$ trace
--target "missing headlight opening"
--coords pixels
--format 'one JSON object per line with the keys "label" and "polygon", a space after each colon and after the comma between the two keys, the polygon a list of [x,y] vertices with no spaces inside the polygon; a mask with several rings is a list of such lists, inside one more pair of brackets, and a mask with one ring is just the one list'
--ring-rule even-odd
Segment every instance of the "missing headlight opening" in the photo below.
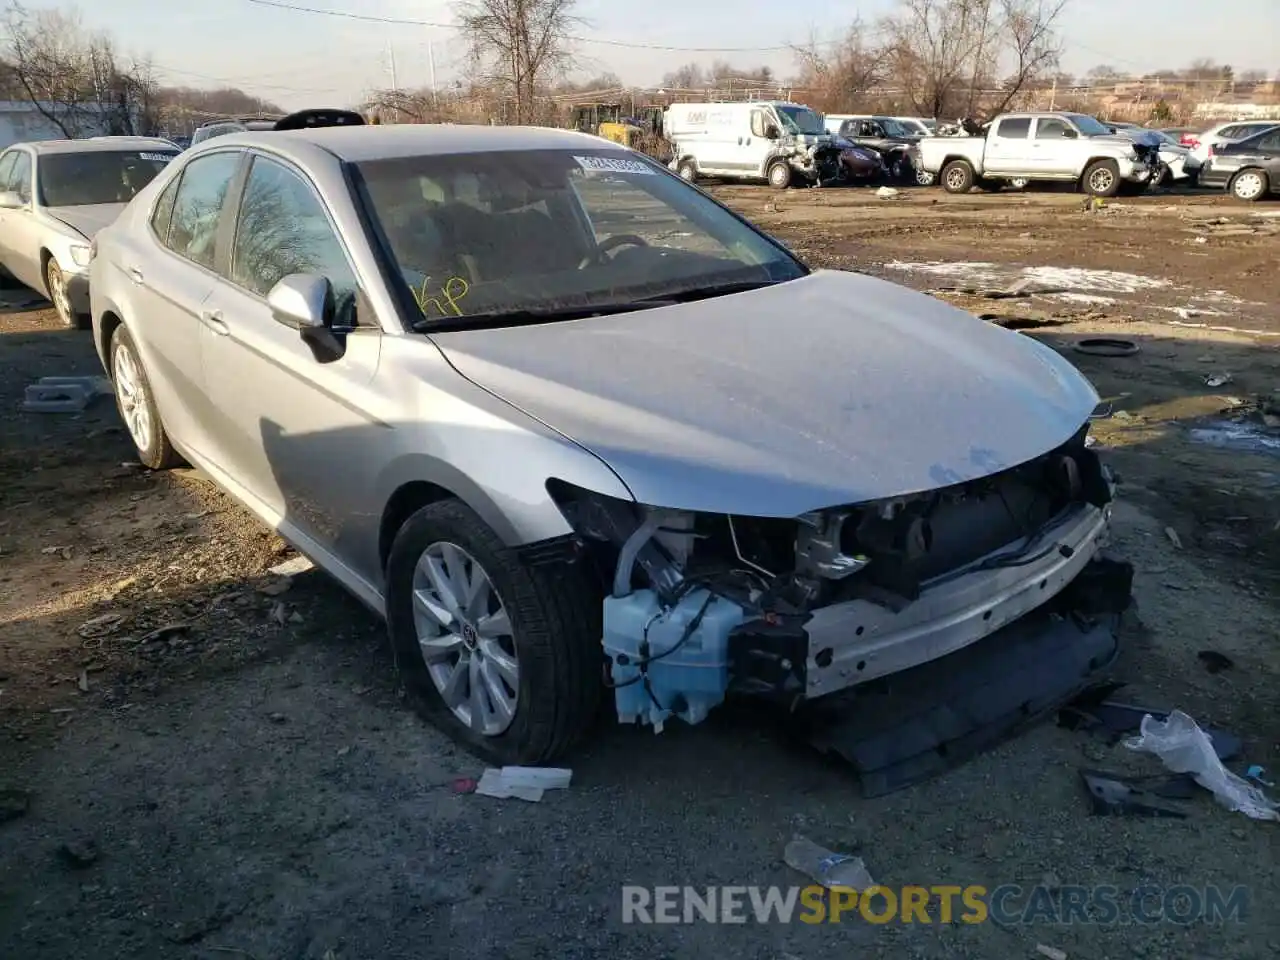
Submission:
{"label": "missing headlight opening", "polygon": [[1067,443],[1029,462],[969,481],[880,501],[833,506],[790,518],[751,517],[681,511],[611,499],[554,481],[549,488],[599,572],[603,594],[603,644],[620,722],[650,724],[659,732],[670,716],[697,724],[731,692],[770,696],[792,706],[937,659],[974,643],[1051,601],[1084,572],[1105,544],[1114,484],[1106,468],[1085,444],[1087,424]]}

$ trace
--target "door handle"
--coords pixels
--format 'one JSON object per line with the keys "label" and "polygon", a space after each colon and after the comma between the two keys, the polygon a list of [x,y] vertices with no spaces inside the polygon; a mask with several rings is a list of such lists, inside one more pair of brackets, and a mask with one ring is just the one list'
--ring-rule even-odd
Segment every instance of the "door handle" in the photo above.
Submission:
{"label": "door handle", "polygon": [[230,330],[223,319],[221,311],[214,311],[203,311],[200,316],[201,322],[214,333],[221,336],[229,336]]}
{"label": "door handle", "polygon": [[144,280],[144,276],[141,270],[135,267],[130,267],[127,272],[133,282],[140,285]]}

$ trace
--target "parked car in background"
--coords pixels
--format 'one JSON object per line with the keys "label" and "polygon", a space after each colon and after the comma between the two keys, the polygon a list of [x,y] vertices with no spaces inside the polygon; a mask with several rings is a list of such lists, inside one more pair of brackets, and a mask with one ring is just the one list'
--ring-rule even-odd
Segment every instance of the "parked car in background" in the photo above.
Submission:
{"label": "parked car in background", "polygon": [[1208,158],[1210,148],[1230,141],[1248,138],[1265,131],[1276,125],[1275,120],[1267,121],[1239,121],[1219,124],[1206,130],[1199,136],[1191,154],[1193,161],[1202,166]]}
{"label": "parked car in background", "polygon": [[1209,187],[1221,186],[1238,199],[1246,201],[1258,201],[1274,193],[1280,193],[1280,124],[1246,138],[1217,144],[1210,147],[1208,158],[1200,173],[1200,184]]}
{"label": "parked car in background", "polygon": [[937,174],[947,192],[966,193],[974,186],[991,191],[1013,181],[1023,183],[1037,181],[1079,182],[1084,190],[1095,196],[1110,197],[1123,192],[1141,192],[1161,169],[1156,145],[1119,135],[1091,116],[1073,113],[1001,114],[990,124],[984,137],[936,137],[919,140],[919,160],[926,171]]}
{"label": "parked car in background", "polygon": [[275,117],[257,116],[211,120],[196,129],[191,139],[192,146],[212,138],[236,133],[287,130],[315,126],[330,126],[365,125],[365,118],[355,111],[324,108],[299,111],[285,116]]}
{"label": "parked car in background", "polygon": [[714,103],[674,103],[664,112],[663,131],[674,147],[670,167],[688,182],[703,176],[740,180],[764,180],[775,189],[784,189],[794,182],[813,183],[837,181],[843,176],[839,148],[817,114],[804,104],[778,101]]}
{"label": "parked car in background", "polygon": [[[908,130],[894,118],[883,116],[871,116],[866,118],[852,117],[840,121],[837,130],[838,136],[858,146],[876,151],[882,158],[890,176],[896,179],[914,178],[914,168],[911,161],[911,148],[922,138]],[[832,119],[827,118],[828,130]]]}
{"label": "parked car in background", "polygon": [[13,277],[51,300],[62,323],[71,327],[87,327],[89,314],[88,278],[91,244],[98,231],[112,222],[135,195],[181,152],[171,142],[159,138],[103,137],[78,140],[59,140],[16,144],[0,155],[0,262]]}
{"label": "parked car in background", "polygon": [[840,149],[840,162],[844,170],[846,179],[850,181],[877,181],[883,179],[888,173],[881,154],[869,148],[858,146],[842,138],[836,138],[835,143]]}
{"label": "parked car in background", "polygon": [[1174,128],[1165,128],[1160,131],[1173,139],[1181,145],[1189,149],[1194,148],[1199,141],[1199,136],[1203,131],[1201,127],[1176,127]]}
{"label": "parked car in background", "polygon": [[1183,146],[1173,137],[1163,131],[1155,130],[1136,124],[1110,121],[1109,125],[1121,136],[1141,137],[1157,146],[1160,161],[1163,168],[1152,185],[1167,186],[1186,180],[1193,181],[1200,165],[1191,155],[1190,148]]}
{"label": "parked car in background", "polygon": [[906,132],[912,135],[921,137],[933,135],[936,127],[936,121],[913,117],[893,117],[892,119]]}
{"label": "parked car in background", "polygon": [[625,722],[701,721],[732,689],[808,702],[967,648],[1038,611],[1090,569],[1107,539],[1114,485],[1086,438],[1098,395],[1056,350],[930,297],[864,274],[809,269],[778,243],[650,158],[581,132],[514,127],[420,125],[232,134],[188,150],[98,238],[92,269],[94,339],[141,461],[157,470],[188,459],[388,621],[397,668],[422,710],[470,747],[505,763],[543,763],[562,755],[594,726],[607,668],[617,716]]}

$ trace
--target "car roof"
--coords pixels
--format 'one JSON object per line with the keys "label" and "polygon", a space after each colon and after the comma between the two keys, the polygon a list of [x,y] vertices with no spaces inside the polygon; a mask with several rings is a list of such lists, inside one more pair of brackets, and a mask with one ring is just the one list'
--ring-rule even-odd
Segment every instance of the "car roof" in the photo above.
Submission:
{"label": "car roof", "polygon": [[596,151],[608,149],[621,153],[629,152],[626,148],[594,136],[574,131],[540,127],[434,124],[358,125],[310,128],[285,131],[235,133],[209,140],[210,148],[224,149],[235,146],[258,146],[287,155],[293,145],[306,152],[308,146],[318,147],[349,163],[427,155],[451,155],[486,152],[582,149]]}
{"label": "car roof", "polygon": [[112,152],[146,150],[161,150],[172,151],[176,149],[176,145],[167,140],[160,138],[125,136],[106,136],[84,139],[65,139],[29,142],[24,144],[14,144],[31,148],[39,155],[46,155],[93,152]]}

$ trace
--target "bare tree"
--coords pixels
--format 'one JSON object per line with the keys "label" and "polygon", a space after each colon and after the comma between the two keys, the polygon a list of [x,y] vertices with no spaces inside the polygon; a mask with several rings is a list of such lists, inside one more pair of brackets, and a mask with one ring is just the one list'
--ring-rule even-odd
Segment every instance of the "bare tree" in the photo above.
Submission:
{"label": "bare tree", "polygon": [[576,0],[464,0],[455,7],[460,26],[467,39],[472,62],[482,80],[506,87],[515,103],[514,120],[517,124],[530,123],[535,117],[537,90],[567,69],[571,61],[571,32],[580,21],[573,13]]}
{"label": "bare tree", "polygon": [[1238,81],[1246,83],[1259,83],[1264,82],[1268,79],[1266,71],[1261,69],[1247,69],[1242,71],[1238,75]]}
{"label": "bare tree", "polygon": [[1126,78],[1127,74],[1112,65],[1106,64],[1101,64],[1094,67],[1087,72],[1086,76],[1089,81],[1100,84],[1113,83]]}
{"label": "bare tree", "polygon": [[[917,111],[934,117],[990,115],[1008,106],[1019,94],[1053,73],[1060,54],[1055,27],[1067,0],[901,0],[898,12],[882,20],[881,28],[886,37],[886,56],[891,75],[903,86],[907,99]],[[996,88],[993,105],[987,93],[992,86]],[[996,79],[1006,67],[1010,68],[1003,81]]]}
{"label": "bare tree", "polygon": [[665,74],[661,82],[662,87],[673,90],[696,90],[705,88],[708,84],[708,78],[701,65],[695,62],[690,62],[676,70]]}
{"label": "bare tree", "polygon": [[856,20],[848,29],[841,41],[828,52],[824,52],[817,39],[813,38],[805,45],[793,48],[799,67],[796,85],[810,92],[807,98],[814,106],[827,111],[850,110],[858,99],[866,95],[884,81],[887,52],[869,43],[862,23]]}
{"label": "bare tree", "polygon": [[123,64],[107,34],[85,30],[77,14],[54,9],[28,10],[16,0],[11,0],[5,12],[7,56],[10,76],[9,86],[16,87],[35,109],[68,138],[99,132],[132,134],[154,127],[155,82],[148,65],[143,63]]}

